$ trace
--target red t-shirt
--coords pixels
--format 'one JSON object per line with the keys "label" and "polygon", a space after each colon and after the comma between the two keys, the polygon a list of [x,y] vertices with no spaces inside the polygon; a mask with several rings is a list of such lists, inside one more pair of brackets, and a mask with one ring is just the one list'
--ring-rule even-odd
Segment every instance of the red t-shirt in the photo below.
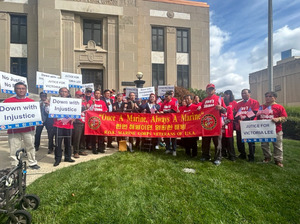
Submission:
{"label": "red t-shirt", "polygon": [[243,120],[247,117],[247,113],[250,109],[254,112],[259,110],[259,105],[258,101],[251,98],[249,98],[249,100],[245,102],[244,100],[236,104],[235,108],[234,109],[235,112],[239,112],[240,109],[240,114],[241,120]]}
{"label": "red t-shirt", "polygon": [[231,107],[232,108],[232,112],[233,111],[237,104],[237,102],[235,101],[233,101],[229,103],[228,107]]}
{"label": "red t-shirt", "polygon": [[200,102],[196,104],[195,102],[194,105],[198,106],[196,107],[202,106],[202,103]]}
{"label": "red t-shirt", "polygon": [[197,111],[198,107],[196,104],[193,104],[189,105],[180,107],[182,108],[182,111],[179,112],[185,113],[193,111]]}
{"label": "red t-shirt", "polygon": [[[31,131],[35,130],[35,127],[33,126],[29,127],[21,128],[12,129],[8,129],[7,131],[7,134],[18,133],[22,133]],[[34,102],[34,100],[26,97],[27,98],[21,99],[20,99],[16,97],[10,97],[12,98],[8,98],[3,101],[5,103],[10,103],[27,102]]]}
{"label": "red t-shirt", "polygon": [[223,98],[216,95],[212,95],[211,97],[207,97],[204,99],[203,99],[202,103],[201,110],[205,111],[210,110],[213,108],[215,108],[215,106],[220,105],[225,108],[226,108],[226,106],[223,100]]}
{"label": "red t-shirt", "polygon": [[168,102],[166,101],[164,101],[161,106],[159,111],[163,111],[165,113],[174,113],[174,111],[177,112],[177,106],[175,105],[175,101],[172,100]]}
{"label": "red t-shirt", "polygon": [[233,137],[233,119],[234,119],[233,115],[233,111],[230,105],[227,108],[227,110],[225,114],[221,114],[222,118],[223,121],[225,122],[225,120],[230,120],[230,122],[226,124],[223,125],[222,128],[222,136],[228,138]]}
{"label": "red t-shirt", "polygon": [[[271,110],[267,110],[268,106],[264,105],[262,105],[262,110],[260,116],[259,114],[259,119],[262,120],[269,120],[273,118],[283,117],[287,117],[287,114],[285,108],[281,105],[277,104],[273,104],[272,106],[271,104]],[[276,133],[282,131],[282,123],[276,123]]]}
{"label": "red t-shirt", "polygon": [[104,101],[99,99],[95,99],[94,103],[90,108],[89,110],[93,111],[106,112],[108,111],[108,109],[105,102]]}

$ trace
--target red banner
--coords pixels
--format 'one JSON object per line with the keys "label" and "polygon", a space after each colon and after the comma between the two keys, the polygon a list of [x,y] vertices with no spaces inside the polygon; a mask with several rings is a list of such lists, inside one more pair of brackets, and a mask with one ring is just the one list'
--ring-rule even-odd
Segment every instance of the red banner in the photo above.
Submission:
{"label": "red banner", "polygon": [[199,111],[184,113],[157,114],[135,113],[112,113],[88,111],[86,114],[85,131],[85,135],[121,136],[140,137],[173,137],[171,138],[184,137],[209,136],[218,136],[221,132],[220,112],[214,109],[211,111],[206,113]]}

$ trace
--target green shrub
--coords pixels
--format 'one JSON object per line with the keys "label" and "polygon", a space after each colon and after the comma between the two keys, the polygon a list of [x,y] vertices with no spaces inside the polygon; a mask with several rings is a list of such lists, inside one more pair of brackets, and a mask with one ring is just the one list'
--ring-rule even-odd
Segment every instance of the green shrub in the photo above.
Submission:
{"label": "green shrub", "polygon": [[283,127],[284,137],[293,139],[300,140],[300,107],[285,107],[286,111],[288,115],[288,118],[287,122],[283,123]]}

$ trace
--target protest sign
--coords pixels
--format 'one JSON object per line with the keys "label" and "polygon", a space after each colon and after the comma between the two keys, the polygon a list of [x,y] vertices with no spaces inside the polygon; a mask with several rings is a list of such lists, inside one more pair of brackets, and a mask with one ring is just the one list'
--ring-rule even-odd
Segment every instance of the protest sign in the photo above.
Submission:
{"label": "protest sign", "polygon": [[78,74],[65,72],[61,72],[61,78],[64,79],[68,80],[69,82],[69,87],[72,88],[81,88],[82,86],[82,74]]}
{"label": "protest sign", "polygon": [[43,92],[47,93],[58,94],[59,90],[59,89],[63,87],[68,88],[69,84],[68,80],[61,79],[51,78],[44,77]]}
{"label": "protest sign", "polygon": [[241,121],[240,124],[241,128],[242,140],[244,142],[276,142],[276,128],[275,123],[270,120],[256,120],[252,121]]}
{"label": "protest sign", "polygon": [[158,96],[164,96],[167,91],[173,91],[174,93],[174,86],[170,86],[172,85],[168,86],[158,86]]}
{"label": "protest sign", "polygon": [[207,136],[216,136],[220,135],[221,131],[220,113],[216,109],[209,112],[202,112],[198,111],[186,113],[172,113],[160,114],[138,113],[110,113],[87,111],[86,115],[85,130],[85,135],[121,136],[140,137],[152,137],[156,138],[165,137],[169,138]]}
{"label": "protest sign", "polygon": [[82,84],[82,86],[81,90],[84,94],[86,89],[87,88],[91,88],[94,93],[94,83],[85,83],[87,84]]}
{"label": "protest sign", "polygon": [[39,88],[43,88],[44,83],[44,79],[45,77],[47,78],[51,78],[60,79],[60,76],[52,74],[41,72],[37,71],[36,74],[36,87]]}
{"label": "protest sign", "polygon": [[126,87],[126,97],[128,97],[131,92],[135,93],[136,98],[138,98],[138,88],[132,87]]}
{"label": "protest sign", "polygon": [[[1,90],[1,92],[4,93],[12,94],[16,94],[14,90],[14,85],[18,82],[22,82],[26,85],[28,86],[27,83],[27,78],[25,77],[14,75],[9,73],[1,72],[0,70]],[[27,91],[28,92],[28,88]],[[28,93],[26,94],[28,95]]]}
{"label": "protest sign", "polygon": [[51,97],[50,100],[49,117],[52,118],[80,118],[81,116],[81,110],[82,100],[80,99],[71,98]]}
{"label": "protest sign", "polygon": [[19,102],[15,103],[0,103],[0,130],[19,128],[34,126],[42,124],[42,122],[40,110],[40,106],[39,102]]}
{"label": "protest sign", "polygon": [[138,88],[138,98],[145,100],[145,99],[149,99],[150,94],[153,93],[155,94],[155,90],[154,87],[147,87],[145,88]]}

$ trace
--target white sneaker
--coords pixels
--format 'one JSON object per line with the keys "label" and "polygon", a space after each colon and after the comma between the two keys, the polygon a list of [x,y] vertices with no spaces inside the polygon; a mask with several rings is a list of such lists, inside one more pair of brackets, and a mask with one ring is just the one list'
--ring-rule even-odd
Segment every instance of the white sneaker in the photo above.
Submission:
{"label": "white sneaker", "polygon": [[171,150],[167,150],[166,149],[165,154],[170,154],[171,152]]}
{"label": "white sneaker", "polygon": [[175,150],[174,152],[173,150],[172,155],[175,156],[177,155]]}
{"label": "white sneaker", "polygon": [[221,164],[221,161],[219,160],[215,160],[214,163],[217,167],[218,166]]}

